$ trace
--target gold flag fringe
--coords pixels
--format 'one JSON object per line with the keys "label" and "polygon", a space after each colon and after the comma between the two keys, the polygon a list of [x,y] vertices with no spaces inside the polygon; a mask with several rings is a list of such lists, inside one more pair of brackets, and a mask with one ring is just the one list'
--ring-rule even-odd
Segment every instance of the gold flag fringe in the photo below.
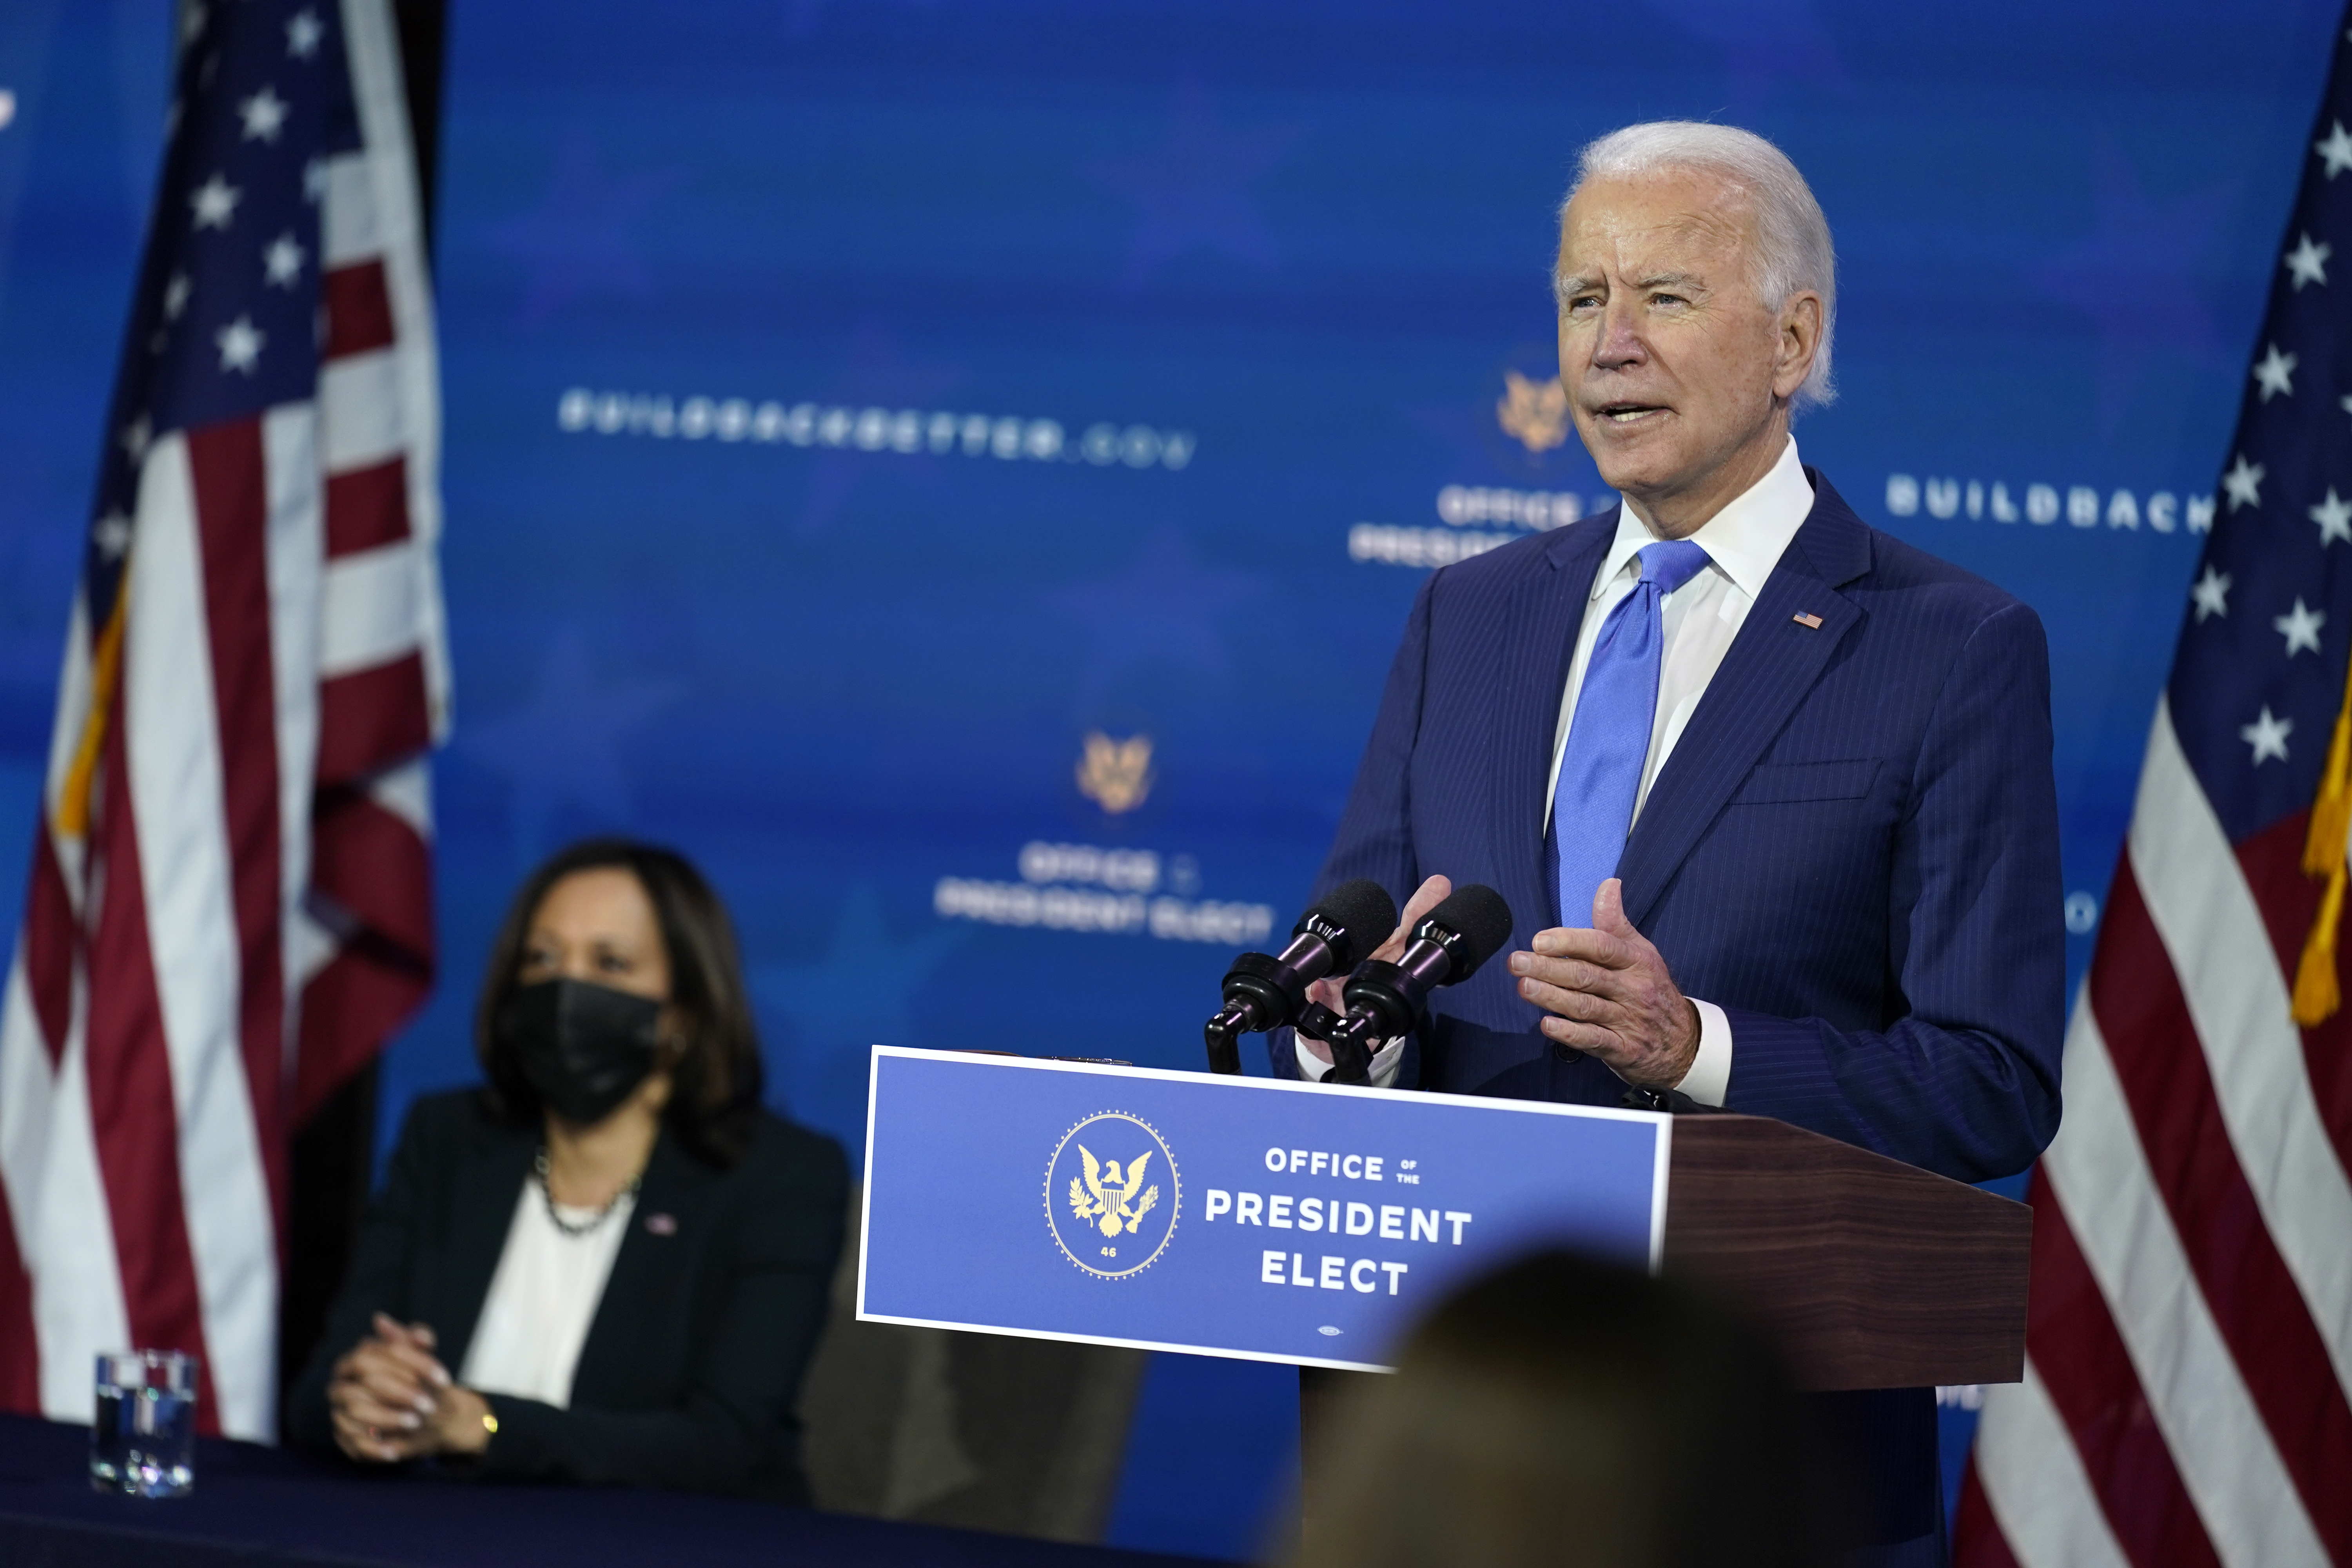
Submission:
{"label": "gold flag fringe", "polygon": [[2301,952],[2293,991],[2292,1014],[2298,1026],[2310,1028],[2332,1016],[2342,1005],[2336,960],[2337,937],[2347,882],[2347,831],[2352,831],[2352,679],[2348,679],[2331,742],[2326,765],[2310,813],[2301,868],[2306,876],[2326,880],[2322,904]]}
{"label": "gold flag fringe", "polygon": [[97,642],[92,660],[91,689],[89,706],[63,784],[54,804],[53,818],[57,831],[65,837],[86,837],[89,827],[93,789],[121,668],[130,585],[127,570],[118,589],[114,608]]}

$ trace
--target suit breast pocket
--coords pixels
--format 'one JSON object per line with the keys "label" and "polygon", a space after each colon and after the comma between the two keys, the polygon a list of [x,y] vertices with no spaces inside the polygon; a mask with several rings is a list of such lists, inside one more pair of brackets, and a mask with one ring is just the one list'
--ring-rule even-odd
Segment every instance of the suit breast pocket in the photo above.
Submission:
{"label": "suit breast pocket", "polygon": [[1867,795],[1882,763],[1876,757],[1842,760],[1761,764],[1755,768],[1733,800],[1738,805],[1791,804],[1853,799]]}

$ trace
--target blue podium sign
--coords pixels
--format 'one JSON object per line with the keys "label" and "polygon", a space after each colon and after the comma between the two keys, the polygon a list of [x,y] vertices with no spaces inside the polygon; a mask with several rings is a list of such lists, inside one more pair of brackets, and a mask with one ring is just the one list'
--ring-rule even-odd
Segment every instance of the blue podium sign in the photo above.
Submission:
{"label": "blue podium sign", "polygon": [[1399,1335],[1456,1282],[1536,1247],[1558,1243],[1654,1268],[1662,1244],[1671,1118],[1625,1110],[1418,1094],[986,1055],[873,1047],[857,1315],[866,1320],[1377,1371]]}

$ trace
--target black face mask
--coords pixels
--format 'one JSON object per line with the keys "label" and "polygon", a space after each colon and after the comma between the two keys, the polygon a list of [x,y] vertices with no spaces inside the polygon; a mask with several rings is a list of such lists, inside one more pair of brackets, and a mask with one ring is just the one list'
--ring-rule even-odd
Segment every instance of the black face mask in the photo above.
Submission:
{"label": "black face mask", "polygon": [[661,1002],[601,985],[563,978],[530,984],[518,990],[501,1008],[497,1023],[499,1042],[512,1050],[525,1079],[549,1110],[575,1125],[593,1124],[610,1115],[653,1071],[659,1051],[658,1026]]}

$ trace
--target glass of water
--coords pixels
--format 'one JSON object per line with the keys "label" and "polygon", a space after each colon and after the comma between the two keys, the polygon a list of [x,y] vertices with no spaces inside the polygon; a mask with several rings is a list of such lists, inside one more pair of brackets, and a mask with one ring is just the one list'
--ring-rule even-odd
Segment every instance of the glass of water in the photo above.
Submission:
{"label": "glass of water", "polygon": [[192,1491],[197,1357],[176,1351],[134,1351],[100,1354],[96,1361],[96,1406],[90,1449],[90,1478],[93,1489],[151,1498],[180,1497]]}

